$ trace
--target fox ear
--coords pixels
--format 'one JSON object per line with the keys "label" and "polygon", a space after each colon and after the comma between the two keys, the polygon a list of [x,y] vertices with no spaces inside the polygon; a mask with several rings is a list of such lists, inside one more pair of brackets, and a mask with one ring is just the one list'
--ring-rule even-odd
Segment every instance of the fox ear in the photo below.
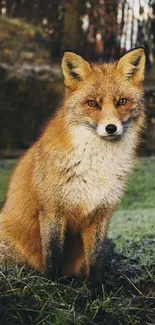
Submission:
{"label": "fox ear", "polygon": [[64,78],[64,82],[66,86],[72,89],[75,89],[80,81],[82,81],[91,73],[92,69],[89,63],[86,61],[80,56],[72,52],[64,52],[63,58],[62,61],[62,67]]}
{"label": "fox ear", "polygon": [[122,77],[126,80],[135,80],[133,81],[137,84],[141,83],[144,79],[145,63],[145,56],[144,49],[142,48],[138,48],[133,50],[132,50],[121,57],[117,64],[116,69],[116,70],[121,78]]}

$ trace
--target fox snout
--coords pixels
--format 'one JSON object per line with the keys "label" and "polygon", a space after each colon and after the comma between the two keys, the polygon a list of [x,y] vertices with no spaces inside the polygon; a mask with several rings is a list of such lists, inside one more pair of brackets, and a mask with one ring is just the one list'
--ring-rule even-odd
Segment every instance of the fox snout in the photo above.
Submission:
{"label": "fox snout", "polygon": [[118,120],[114,120],[116,121],[105,121],[101,123],[98,124],[97,129],[97,134],[102,137],[107,137],[109,138],[114,136],[118,136],[122,135],[123,131],[123,127],[122,123]]}

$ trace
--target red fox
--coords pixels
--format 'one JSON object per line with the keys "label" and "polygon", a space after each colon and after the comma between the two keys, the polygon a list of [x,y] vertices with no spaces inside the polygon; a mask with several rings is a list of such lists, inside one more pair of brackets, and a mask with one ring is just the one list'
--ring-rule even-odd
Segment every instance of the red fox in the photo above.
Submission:
{"label": "red fox", "polygon": [[62,65],[65,87],[65,94],[62,104],[46,126],[40,137],[20,159],[11,177],[4,206],[1,212],[0,219],[1,236],[16,249],[22,260],[51,279],[62,276],[81,276],[88,279],[95,279],[102,268],[103,260],[103,250],[108,224],[112,214],[123,195],[128,176],[133,167],[141,132],[145,124],[145,118],[143,94],[143,86],[145,62],[145,56],[143,48],[138,48],[128,52],[116,62],[100,64],[90,64],[80,56],[72,52],[65,52],[62,61]]}

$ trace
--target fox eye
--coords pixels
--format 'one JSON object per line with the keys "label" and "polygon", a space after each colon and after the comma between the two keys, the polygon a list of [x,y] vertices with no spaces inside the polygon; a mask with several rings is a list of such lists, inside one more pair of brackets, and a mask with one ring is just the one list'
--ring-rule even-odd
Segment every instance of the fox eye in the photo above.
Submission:
{"label": "fox eye", "polygon": [[117,103],[117,105],[125,105],[127,103],[127,99],[125,98],[120,98]]}
{"label": "fox eye", "polygon": [[88,100],[88,102],[87,102],[90,107],[97,107],[98,105],[96,101],[92,100]]}

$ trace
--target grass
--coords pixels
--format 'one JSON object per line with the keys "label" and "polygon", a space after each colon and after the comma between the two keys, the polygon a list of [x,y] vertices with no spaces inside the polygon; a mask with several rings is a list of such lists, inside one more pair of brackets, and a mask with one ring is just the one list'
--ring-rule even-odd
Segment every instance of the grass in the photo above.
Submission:
{"label": "grass", "polygon": [[[109,244],[104,269],[104,284],[94,288],[85,282],[81,282],[74,279],[68,283],[56,282],[52,282],[31,271],[19,266],[12,268],[7,267],[1,268],[0,277],[0,318],[2,324],[11,325],[31,325],[46,325],[50,324],[59,325],[70,325],[75,324],[80,325],[89,324],[102,325],[100,324],[111,325],[155,325],[155,221],[155,183],[154,179],[155,169],[155,158],[145,158],[137,165],[134,173],[130,180],[127,192],[118,210],[113,217],[109,229],[109,236],[113,242]],[[3,200],[9,173],[15,161],[0,161],[0,205]]]}
{"label": "grass", "polygon": [[128,185],[128,189],[127,194],[124,198],[120,206],[121,211],[123,209],[127,210],[142,208],[140,209],[151,208],[155,208],[155,183],[154,179],[155,167],[155,157],[151,157],[153,158],[144,158],[140,161],[142,162],[136,166],[134,174],[131,177]]}
{"label": "grass", "polygon": [[13,167],[15,163],[15,161],[13,160],[1,160],[0,163],[0,206],[1,208],[4,200],[5,193],[7,188],[9,177],[10,174]]}
{"label": "grass", "polygon": [[[38,62],[38,64],[42,63],[46,63],[46,64],[50,62],[49,54],[43,45],[36,41],[37,38],[41,39],[43,36],[43,31],[42,29],[31,24],[26,23],[24,20],[16,19],[11,19],[0,15],[0,45],[1,43],[0,52],[0,62],[4,64],[15,64],[19,65],[26,61],[25,54],[31,53],[33,59],[31,63]],[[22,58],[24,54],[24,59]]]}
{"label": "grass", "polygon": [[3,25],[4,26],[10,30],[13,31],[17,32],[21,32],[23,35],[28,34],[32,36],[34,36],[36,31],[41,34],[42,34],[42,30],[39,28],[25,22],[24,20],[18,19],[13,18],[13,19],[1,15],[0,18],[0,25],[1,25],[3,29]]}

